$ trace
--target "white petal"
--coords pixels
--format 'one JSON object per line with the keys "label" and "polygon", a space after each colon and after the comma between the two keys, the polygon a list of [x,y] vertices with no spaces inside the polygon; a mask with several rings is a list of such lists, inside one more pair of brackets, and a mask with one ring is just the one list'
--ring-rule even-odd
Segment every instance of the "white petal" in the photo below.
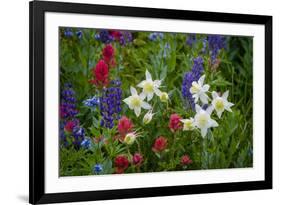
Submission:
{"label": "white petal", "polygon": [[151,105],[146,102],[143,101],[141,104],[141,107],[145,109],[151,109]]}
{"label": "white petal", "polygon": [[188,121],[188,119],[180,119],[181,122],[184,123]]}
{"label": "white petal", "polygon": [[205,78],[205,75],[203,75],[203,77],[202,75],[198,81],[198,83],[200,86],[201,88],[203,86]]}
{"label": "white petal", "polygon": [[210,86],[207,84],[205,84],[202,89],[203,92],[207,92],[209,90]]}
{"label": "white petal", "polygon": [[222,98],[226,100],[228,97],[229,93],[228,89],[227,91],[223,93]]}
{"label": "white petal", "polygon": [[161,80],[154,80],[154,82],[153,82],[156,87],[160,87],[161,83]]}
{"label": "white petal", "polygon": [[206,110],[206,112],[210,115],[211,115],[214,109],[214,108],[211,104]]}
{"label": "white petal", "polygon": [[152,79],[151,75],[147,69],[145,74],[146,76],[146,80],[151,80]]}
{"label": "white petal", "polygon": [[144,85],[146,81],[144,81],[140,82],[137,86],[138,87],[143,88]]}
{"label": "white petal", "polygon": [[230,102],[226,102],[225,105],[225,109],[230,112],[232,112],[231,108],[234,104]]}
{"label": "white petal", "polygon": [[203,104],[208,104],[208,96],[204,93],[203,92],[200,96],[200,100],[201,100]]}
{"label": "white petal", "polygon": [[199,84],[195,81],[193,81],[192,84],[192,86],[196,86],[195,87]]}
{"label": "white petal", "polygon": [[131,109],[133,109],[133,107],[131,103],[131,96],[123,100],[129,107]]}
{"label": "white petal", "polygon": [[229,107],[225,107],[225,111],[226,110],[230,112],[232,112],[232,109]]}
{"label": "white petal", "polygon": [[207,128],[202,128],[201,131],[201,136],[204,138],[206,136],[207,132]]}
{"label": "white petal", "polygon": [[140,115],[141,111],[141,107],[136,107],[135,106],[134,111],[137,117]]}
{"label": "white petal", "polygon": [[201,110],[201,107],[197,104],[196,103],[195,108],[195,109],[198,114]]}
{"label": "white petal", "polygon": [[130,90],[131,94],[133,95],[137,95],[137,90],[133,87],[131,85]]}
{"label": "white petal", "polygon": [[227,102],[226,106],[228,107],[232,107],[234,104],[230,102]]}
{"label": "white petal", "polygon": [[212,93],[212,98],[214,99],[218,97],[219,97],[218,93],[214,91]]}
{"label": "white petal", "polygon": [[218,125],[218,124],[215,120],[211,119],[210,119],[209,123],[210,127],[217,127]]}
{"label": "white petal", "polygon": [[217,109],[216,113],[217,111],[217,115],[220,119],[221,117],[221,116],[223,112],[224,111],[218,111]]}
{"label": "white petal", "polygon": [[193,94],[192,97],[194,98],[194,102],[197,103],[199,95],[198,97],[198,94]]}
{"label": "white petal", "polygon": [[153,91],[152,93],[147,93],[147,101],[150,101],[153,97],[153,93],[154,95]]}
{"label": "white petal", "polygon": [[154,87],[154,91],[156,95],[160,97],[162,93],[158,88]]}
{"label": "white petal", "polygon": [[146,96],[146,93],[143,92],[138,96],[142,99],[140,100],[144,100]]}
{"label": "white petal", "polygon": [[129,96],[128,98],[124,99],[123,101],[127,104],[129,105],[131,100]]}

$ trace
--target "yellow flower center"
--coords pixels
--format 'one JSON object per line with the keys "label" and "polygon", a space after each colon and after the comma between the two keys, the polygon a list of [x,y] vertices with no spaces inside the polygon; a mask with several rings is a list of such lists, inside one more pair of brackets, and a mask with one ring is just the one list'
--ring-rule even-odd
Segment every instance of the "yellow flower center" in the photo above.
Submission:
{"label": "yellow flower center", "polygon": [[141,101],[139,97],[137,96],[133,96],[135,97],[132,97],[131,103],[133,107],[140,107],[141,105]]}
{"label": "yellow flower center", "polygon": [[184,126],[188,129],[192,129],[193,127],[192,121],[190,119],[188,122],[187,120],[184,124]]}
{"label": "yellow flower center", "polygon": [[218,110],[223,110],[224,108],[224,103],[222,99],[217,99],[215,104],[215,108]]}
{"label": "yellow flower center", "polygon": [[193,85],[192,85],[191,89],[191,93],[198,93],[200,89],[200,87],[197,83]]}
{"label": "yellow flower center", "polygon": [[198,118],[197,119],[199,127],[206,127],[206,126],[208,122],[208,116],[205,114],[199,114]]}
{"label": "yellow flower center", "polygon": [[153,92],[153,83],[151,82],[146,82],[143,87],[145,92],[149,93]]}

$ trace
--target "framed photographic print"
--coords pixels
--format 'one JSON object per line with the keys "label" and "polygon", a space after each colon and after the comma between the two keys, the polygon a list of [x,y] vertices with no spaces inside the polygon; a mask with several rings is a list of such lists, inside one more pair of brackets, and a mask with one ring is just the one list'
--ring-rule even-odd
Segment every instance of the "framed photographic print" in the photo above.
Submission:
{"label": "framed photographic print", "polygon": [[30,3],[30,200],[32,204],[129,198],[264,189],[272,189],[272,16],[267,16],[145,8],[34,1]]}

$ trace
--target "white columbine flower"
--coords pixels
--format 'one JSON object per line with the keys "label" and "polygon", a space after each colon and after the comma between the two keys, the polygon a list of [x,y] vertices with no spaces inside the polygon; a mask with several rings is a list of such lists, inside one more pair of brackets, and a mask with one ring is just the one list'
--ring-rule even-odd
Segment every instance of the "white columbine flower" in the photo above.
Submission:
{"label": "white columbine flower", "polygon": [[189,130],[193,130],[195,127],[194,119],[192,118],[188,119],[183,119],[179,120],[183,123],[183,129],[184,131]]}
{"label": "white columbine flower", "polygon": [[204,85],[204,83],[205,75],[204,75],[200,77],[200,78],[197,83],[196,81],[192,82],[192,88],[191,86],[190,91],[194,99],[194,100],[196,104],[199,98],[203,104],[208,104],[208,100],[209,98],[206,93],[209,89],[211,87],[207,84]]}
{"label": "white columbine flower", "polygon": [[134,110],[135,113],[137,117],[139,116],[141,112],[141,108],[147,109],[151,109],[151,107],[148,103],[143,101],[145,98],[146,97],[142,94],[138,95],[137,90],[133,87],[131,86],[130,88],[131,94],[132,95],[123,100],[129,107],[130,109]]}
{"label": "white columbine flower", "polygon": [[146,124],[148,124],[152,119],[152,118],[155,113],[152,113],[152,110],[150,110],[144,115],[143,119],[143,123]]}
{"label": "white columbine flower", "polygon": [[204,137],[205,137],[209,128],[213,127],[217,127],[218,125],[218,124],[215,120],[211,119],[211,117],[210,116],[213,110],[213,107],[211,106],[208,107],[207,110],[202,109],[198,104],[195,105],[196,113],[194,121],[195,126],[199,128],[201,131],[201,136]]}
{"label": "white columbine flower", "polygon": [[212,99],[213,97],[212,104],[213,106],[216,111],[218,117],[221,118],[221,116],[224,110],[226,110],[230,112],[232,112],[231,108],[234,104],[230,102],[227,101],[228,95],[229,95],[229,91],[224,92],[222,96],[220,97],[217,92],[213,91],[212,94]]}
{"label": "white columbine flower", "polygon": [[136,86],[143,88],[142,94],[146,97],[149,102],[153,97],[154,93],[159,96],[160,96],[161,92],[158,88],[159,88],[161,84],[161,80],[155,80],[153,81],[150,73],[146,70],[145,76],[146,74],[146,80],[144,80]]}

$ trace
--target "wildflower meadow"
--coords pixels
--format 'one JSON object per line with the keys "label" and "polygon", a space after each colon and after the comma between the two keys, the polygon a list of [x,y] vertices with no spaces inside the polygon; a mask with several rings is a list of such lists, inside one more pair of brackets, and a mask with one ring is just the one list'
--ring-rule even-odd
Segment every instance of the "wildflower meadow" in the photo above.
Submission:
{"label": "wildflower meadow", "polygon": [[253,50],[253,37],[202,34],[172,33],[112,30],[108,29],[70,28],[60,27],[59,33],[60,98],[59,107],[59,136],[53,136],[59,138],[59,158],[60,176],[72,176],[177,171],[202,170],[252,167],[253,161],[253,72],[252,68]]}

